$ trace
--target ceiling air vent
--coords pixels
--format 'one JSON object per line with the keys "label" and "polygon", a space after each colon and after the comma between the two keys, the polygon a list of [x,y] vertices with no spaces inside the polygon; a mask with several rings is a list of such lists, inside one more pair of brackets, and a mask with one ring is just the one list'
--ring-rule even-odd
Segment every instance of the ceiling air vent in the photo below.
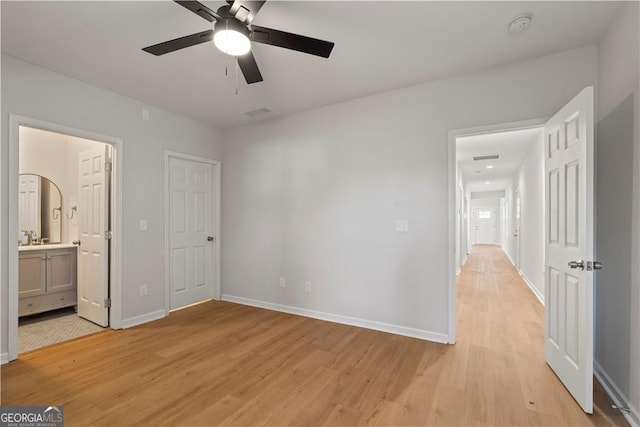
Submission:
{"label": "ceiling air vent", "polygon": [[245,115],[250,117],[254,117],[272,112],[273,111],[268,108],[264,107],[258,109],[250,111],[245,113]]}
{"label": "ceiling air vent", "polygon": [[500,157],[500,155],[496,155],[498,154],[494,155],[480,156],[474,156],[473,159],[474,161],[487,160],[492,160],[499,159]]}

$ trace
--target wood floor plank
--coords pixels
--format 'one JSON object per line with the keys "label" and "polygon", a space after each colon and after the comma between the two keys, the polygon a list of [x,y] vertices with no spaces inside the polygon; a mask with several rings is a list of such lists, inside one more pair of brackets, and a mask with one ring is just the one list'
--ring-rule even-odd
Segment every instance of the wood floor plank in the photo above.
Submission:
{"label": "wood floor plank", "polygon": [[451,346],[214,300],[172,313],[169,317],[127,330],[110,331],[29,353],[2,367],[2,404],[48,404],[65,405],[66,426],[320,426],[535,425],[626,426],[624,418],[609,407],[611,403],[596,381],[594,415],[586,416],[543,360],[543,308],[498,247],[476,246],[457,279],[458,342]]}

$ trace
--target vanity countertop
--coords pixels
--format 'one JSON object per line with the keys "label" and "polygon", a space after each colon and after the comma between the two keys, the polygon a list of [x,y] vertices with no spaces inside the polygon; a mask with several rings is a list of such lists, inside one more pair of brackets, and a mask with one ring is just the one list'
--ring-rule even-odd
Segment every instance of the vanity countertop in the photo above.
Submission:
{"label": "vanity countertop", "polygon": [[69,243],[60,243],[56,244],[48,244],[36,245],[18,246],[19,252],[43,250],[59,249],[76,247],[76,245]]}

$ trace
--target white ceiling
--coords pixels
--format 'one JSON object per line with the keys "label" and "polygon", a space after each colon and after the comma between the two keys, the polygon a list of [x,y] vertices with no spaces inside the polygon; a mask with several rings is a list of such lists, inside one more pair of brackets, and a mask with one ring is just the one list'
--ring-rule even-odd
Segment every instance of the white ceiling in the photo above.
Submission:
{"label": "white ceiling", "polygon": [[[461,137],[456,138],[456,157],[460,171],[470,192],[496,191],[506,189],[522,163],[529,150],[534,142],[542,143],[543,133],[543,127]],[[497,160],[473,160],[473,156],[486,156],[495,154],[501,157]],[[488,164],[494,167],[488,170]]]}
{"label": "white ceiling", "polygon": [[[210,44],[199,45],[159,57],[141,51],[142,47],[209,29],[209,22],[171,1],[23,1],[1,1],[2,52],[165,109],[223,128],[288,114],[359,97],[391,90],[597,42],[602,36],[620,3],[607,1],[534,2],[510,1],[499,2],[283,1],[269,0],[254,20],[255,24],[332,41],[337,43],[329,60],[275,47],[253,44],[253,50],[265,81],[248,87],[240,74],[239,94],[235,95],[235,70],[231,62],[229,78],[224,76],[226,57]],[[533,23],[527,32],[514,36],[506,30],[511,19],[524,12],[533,14]],[[243,113],[267,106],[273,112],[258,118],[249,118]],[[202,1],[211,8],[216,10],[224,2]]]}

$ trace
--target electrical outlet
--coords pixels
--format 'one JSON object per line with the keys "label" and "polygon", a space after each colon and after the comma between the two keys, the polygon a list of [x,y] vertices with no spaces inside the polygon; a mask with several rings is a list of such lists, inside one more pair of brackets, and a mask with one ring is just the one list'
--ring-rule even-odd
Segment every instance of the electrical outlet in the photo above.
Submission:
{"label": "electrical outlet", "polygon": [[148,229],[148,223],[146,219],[140,219],[139,226],[140,231],[147,231]]}
{"label": "electrical outlet", "polygon": [[284,288],[286,287],[286,283],[285,278],[281,277],[280,280],[279,284],[280,288]]}
{"label": "electrical outlet", "polygon": [[305,282],[304,287],[306,293],[311,293],[311,282]]}
{"label": "electrical outlet", "polygon": [[145,285],[140,285],[139,291],[139,295],[142,296],[147,296],[148,294],[148,287],[145,283]]}
{"label": "electrical outlet", "polygon": [[396,223],[396,231],[399,232],[407,232],[409,231],[409,227],[408,220],[397,220]]}

